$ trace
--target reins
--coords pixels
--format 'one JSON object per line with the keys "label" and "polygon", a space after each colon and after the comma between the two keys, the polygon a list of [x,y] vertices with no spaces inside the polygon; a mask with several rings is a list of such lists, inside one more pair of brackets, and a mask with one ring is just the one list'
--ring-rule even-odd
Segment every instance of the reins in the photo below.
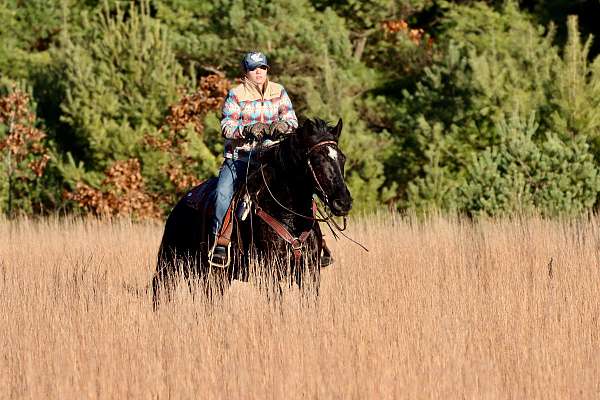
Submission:
{"label": "reins", "polygon": [[[313,216],[308,216],[297,212],[287,207],[279,201],[270,188],[264,173],[265,164],[261,164],[260,169],[263,182],[270,196],[280,207],[296,216],[315,222],[322,222],[326,223],[335,239],[338,239],[338,235],[331,226],[332,224],[338,232],[347,239],[356,244],[366,251],[370,251],[366,247],[343,233],[347,228],[347,218],[343,216],[343,226],[340,226],[338,222],[334,219],[334,216],[322,210],[317,205],[316,210],[321,216],[321,218],[316,217],[314,210],[313,212]],[[316,149],[322,146],[330,144],[337,146],[337,142],[332,140],[327,140],[313,145],[307,152],[307,162],[317,188],[327,203],[328,197],[318,179],[310,160],[310,154]]]}
{"label": "reins", "polygon": [[297,216],[316,222],[326,222],[329,218],[317,218],[313,216],[308,216],[297,212],[287,207],[280,202],[272,192],[265,177],[264,172],[264,164],[261,164],[260,168],[262,179],[263,177],[263,182],[270,196],[280,207],[289,212]]}
{"label": "reins", "polygon": [[[342,229],[331,215],[327,215],[325,222],[329,228],[332,234],[337,241],[338,235],[331,226],[332,223],[340,234],[347,239],[360,247],[367,252],[369,252],[368,248],[363,245],[350,237],[343,232],[346,228],[346,218],[342,219],[344,224]],[[318,211],[322,216],[324,213],[322,210],[318,209]]]}

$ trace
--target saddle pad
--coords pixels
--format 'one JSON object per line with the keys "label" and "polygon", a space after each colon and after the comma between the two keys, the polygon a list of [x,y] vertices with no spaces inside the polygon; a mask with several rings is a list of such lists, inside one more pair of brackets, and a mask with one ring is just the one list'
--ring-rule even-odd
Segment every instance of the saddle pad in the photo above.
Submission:
{"label": "saddle pad", "polygon": [[[218,178],[212,178],[191,189],[185,196],[185,202],[187,206],[199,211],[203,213],[207,216],[212,216],[214,212],[214,199],[216,188],[218,182]],[[234,197],[225,215],[218,237],[218,244],[227,246],[231,240],[232,231],[234,222],[232,215],[232,210],[235,209],[237,194],[234,194]]]}
{"label": "saddle pad", "polygon": [[191,189],[185,196],[185,201],[188,206],[199,211],[206,211],[214,209],[214,193],[217,185],[218,179],[216,178],[212,178]]}

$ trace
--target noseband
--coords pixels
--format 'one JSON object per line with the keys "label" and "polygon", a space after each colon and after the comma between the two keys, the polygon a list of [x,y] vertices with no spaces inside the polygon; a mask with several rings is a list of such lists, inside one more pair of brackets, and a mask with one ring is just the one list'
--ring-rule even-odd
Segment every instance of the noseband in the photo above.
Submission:
{"label": "noseband", "polygon": [[[343,217],[343,225],[342,227],[334,220],[332,215],[318,209],[313,199],[313,216],[304,215],[290,209],[281,203],[274,195],[270,189],[264,174],[264,164],[260,166],[260,171],[266,188],[270,196],[279,206],[295,215],[312,221],[314,226],[314,222],[325,222],[329,227],[336,240],[338,237],[331,224],[339,231],[339,233],[368,252],[366,247],[344,234],[346,227],[346,217]],[[300,260],[303,245],[309,236],[312,227],[296,238],[289,232],[283,224],[267,214],[257,205],[257,213],[259,217],[269,225],[287,242],[291,245],[296,262]],[[338,146],[337,142],[333,140],[326,140],[318,143],[312,146],[306,153],[308,166],[313,176],[314,181],[324,197],[326,202],[328,202],[328,198],[319,181],[310,160],[310,156],[312,152],[321,147],[327,145],[333,145]],[[317,210],[323,218],[319,218],[315,215]]]}

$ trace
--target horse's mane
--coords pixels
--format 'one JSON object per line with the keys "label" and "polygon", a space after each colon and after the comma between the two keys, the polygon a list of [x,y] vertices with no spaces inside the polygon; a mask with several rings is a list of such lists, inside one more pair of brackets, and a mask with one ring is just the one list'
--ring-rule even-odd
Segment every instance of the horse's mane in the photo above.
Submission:
{"label": "horse's mane", "polygon": [[294,147],[293,143],[303,142],[312,145],[308,137],[301,136],[306,134],[306,129],[310,129],[311,133],[311,137],[317,137],[317,141],[334,139],[331,133],[332,125],[326,121],[319,118],[310,119],[306,118],[302,118],[299,127],[286,136],[278,143],[270,147],[261,149],[254,160],[262,164],[269,164],[273,162],[278,161],[283,157],[287,161],[297,160],[303,156],[303,153],[298,153],[299,149]]}

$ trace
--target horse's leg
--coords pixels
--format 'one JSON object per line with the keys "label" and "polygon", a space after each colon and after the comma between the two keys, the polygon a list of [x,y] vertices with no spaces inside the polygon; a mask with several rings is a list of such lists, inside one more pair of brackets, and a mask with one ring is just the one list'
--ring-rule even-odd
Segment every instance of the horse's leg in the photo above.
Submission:
{"label": "horse's leg", "polygon": [[293,264],[294,266],[293,276],[295,281],[302,293],[306,295],[311,294],[318,296],[320,285],[320,247],[315,243],[313,243],[308,246],[299,262]]}
{"label": "horse's leg", "polygon": [[283,297],[282,278],[288,275],[282,270],[286,269],[283,262],[271,253],[266,254],[262,252],[254,261],[253,274],[253,279],[256,283],[260,292],[264,294],[268,302],[280,301]]}
{"label": "horse's leg", "polygon": [[202,280],[204,275],[201,268],[200,257],[200,253],[197,251],[190,251],[190,253],[186,256],[181,269],[182,275],[185,282],[187,286],[189,295],[190,295],[193,301],[195,301],[198,290],[202,288]]}
{"label": "horse's leg", "polygon": [[175,288],[176,274],[170,273],[166,273],[161,277],[157,275],[154,276],[152,281],[153,297],[153,309],[156,311],[162,302],[170,302],[172,298],[173,292]]}
{"label": "horse's leg", "polygon": [[[272,300],[275,305],[281,306],[283,302],[283,289],[285,284],[284,280],[290,276],[291,272],[291,265],[289,261],[285,261],[277,257],[273,257],[269,270],[270,271],[271,285]],[[288,285],[289,288],[289,282]]]}
{"label": "horse's leg", "polygon": [[305,270],[305,260],[303,256],[301,259],[292,259],[291,263],[292,269],[291,277],[293,280],[291,283],[295,282],[299,289],[303,289],[303,281]]}
{"label": "horse's leg", "polygon": [[212,302],[217,301],[223,297],[226,291],[229,287],[231,282],[228,271],[225,269],[213,268],[206,276],[202,281],[203,286],[205,295],[208,301]]}
{"label": "horse's leg", "polygon": [[238,257],[234,249],[232,249],[231,260],[231,265],[227,268],[211,267],[208,262],[208,249],[201,259],[200,269],[201,281],[204,289],[204,293],[207,299],[212,302],[221,298],[224,296],[226,290],[230,287],[233,277],[233,271],[238,262]]}
{"label": "horse's leg", "polygon": [[152,289],[153,299],[152,297],[153,310],[157,311],[160,301],[161,290],[162,280],[163,280],[157,271],[154,276],[152,280]]}
{"label": "horse's leg", "polygon": [[313,262],[308,267],[308,276],[310,279],[310,291],[316,296],[318,296],[320,291],[320,267],[319,263]]}
{"label": "horse's leg", "polygon": [[168,300],[170,300],[174,277],[177,272],[177,257],[173,248],[167,244],[166,245],[164,237],[159,249],[157,263],[156,271],[152,279],[153,307],[155,311],[159,305],[161,297],[166,295]]}

